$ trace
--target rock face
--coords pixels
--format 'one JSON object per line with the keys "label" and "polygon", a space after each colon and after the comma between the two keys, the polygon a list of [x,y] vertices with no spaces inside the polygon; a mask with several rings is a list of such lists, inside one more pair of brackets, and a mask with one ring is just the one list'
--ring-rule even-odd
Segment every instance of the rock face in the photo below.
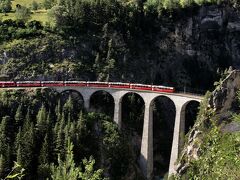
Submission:
{"label": "rock face", "polygon": [[[238,10],[226,5],[212,5],[179,10],[174,16],[163,15],[159,18],[149,15],[144,17],[142,28],[138,31],[124,30],[120,30],[107,25],[103,27],[103,32],[99,32],[98,36],[89,29],[89,35],[82,34],[76,42],[71,41],[67,42],[54,36],[54,38],[46,37],[41,37],[41,40],[36,41],[37,46],[31,45],[30,40],[25,40],[18,45],[13,44],[11,49],[7,46],[0,50],[0,64],[4,64],[2,73],[3,72],[13,79],[27,79],[29,76],[32,79],[61,79],[102,80],[132,82],[162,84],[173,86],[177,88],[190,87],[198,89],[209,89],[217,78],[216,72],[218,68],[223,69],[227,68],[231,66],[235,69],[240,68],[240,14]],[[23,51],[23,44],[27,44],[28,49],[31,49],[31,53]],[[113,62],[107,62],[107,54],[111,54]],[[40,67],[45,66],[41,71],[35,66],[37,63]],[[109,73],[106,79],[102,78],[103,73]],[[108,70],[114,63],[114,68]]]}
{"label": "rock face", "polygon": [[236,71],[238,70],[234,71],[226,77],[226,78],[213,93],[210,100],[210,106],[214,108],[217,112],[222,113],[226,112],[230,110],[236,111],[235,107],[236,101],[236,95],[240,88],[240,71]]}
{"label": "rock face", "polygon": [[[230,111],[235,112],[239,112],[239,108],[236,108],[237,98],[237,93],[240,89],[240,71],[235,70],[230,73],[224,80],[220,82],[219,86],[215,89],[207,100],[207,108],[213,109],[214,113],[214,120],[216,120],[217,124],[222,126],[221,127],[222,132],[233,132],[240,131],[240,124],[235,122],[228,122],[231,116]],[[201,138],[205,132],[202,132],[201,127],[208,123],[209,119],[205,116],[201,116],[203,117],[199,117],[193,128],[190,132],[178,164],[177,167],[177,174],[182,175],[188,167],[190,161],[194,159],[198,159],[199,155],[199,148],[201,144]],[[207,111],[207,109],[204,110]]]}

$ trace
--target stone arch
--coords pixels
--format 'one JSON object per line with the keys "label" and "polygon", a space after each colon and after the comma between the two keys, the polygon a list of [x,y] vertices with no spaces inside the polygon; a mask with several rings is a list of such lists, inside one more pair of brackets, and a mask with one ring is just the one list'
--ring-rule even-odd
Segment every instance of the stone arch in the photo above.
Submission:
{"label": "stone arch", "polygon": [[124,132],[129,138],[132,143],[133,150],[135,155],[135,162],[137,162],[139,158],[141,151],[141,147],[143,130],[144,120],[145,106],[145,102],[143,96],[139,93],[130,91],[125,93],[120,97],[122,111],[121,115],[122,119],[122,129]]}
{"label": "stone arch", "polygon": [[[144,117],[144,113],[145,103],[144,99],[140,93],[130,91],[125,93],[120,97],[120,101],[122,109],[122,119],[123,129],[125,128],[126,130],[126,126],[127,120],[130,120],[130,123],[129,121],[128,126],[135,125],[137,125],[137,130],[139,127],[139,131],[138,132],[141,137],[142,133],[143,123]],[[135,114],[139,114],[136,116],[141,117],[134,120],[134,119],[131,119],[135,117],[127,117],[130,116],[134,116]],[[140,126],[139,123],[139,119],[141,119]],[[131,127],[129,127],[133,129],[135,128]],[[131,121],[132,120],[135,122],[131,122]],[[139,107],[140,105],[142,107]],[[137,106],[138,104],[139,106]],[[124,125],[125,123],[125,127]]]}
{"label": "stone arch", "polygon": [[68,90],[64,90],[60,92],[61,105],[62,104],[64,104],[69,96],[71,96],[73,100],[76,104],[75,103],[76,107],[77,107],[81,109],[84,107],[84,98],[82,94],[78,91],[73,89],[66,89]]}
{"label": "stone arch", "polygon": [[[81,93],[73,89],[66,89],[64,90],[59,92],[59,99],[60,101],[58,103],[60,102],[61,114],[65,119],[65,120],[69,117],[72,119],[70,120],[74,120],[78,119],[78,118],[80,111],[82,111],[84,107],[84,101],[83,97]],[[70,112],[70,116],[68,116],[69,114]]]}
{"label": "stone arch", "polygon": [[170,97],[164,95],[160,95],[155,97],[154,97],[150,103],[151,108],[152,106],[153,120],[153,174],[154,178],[163,178],[166,173],[168,172],[169,168],[173,138],[174,130],[176,115],[176,106],[174,100]]}
{"label": "stone arch", "polygon": [[[191,127],[192,128],[195,122],[197,116],[198,108],[200,104],[200,102],[196,100],[190,100],[186,102],[185,102],[182,107],[181,110],[183,116],[185,116],[181,119],[183,119],[181,122],[181,131],[183,134],[183,131],[185,136],[189,131]],[[195,109],[190,109],[193,108]]]}
{"label": "stone arch", "polygon": [[95,90],[90,96],[90,111],[95,111],[104,113],[108,115],[112,118],[113,118],[114,112],[115,101],[114,98],[111,93],[105,90]]}
{"label": "stone arch", "polygon": [[194,99],[190,100],[187,100],[182,106],[180,112],[180,123],[179,121],[180,125],[179,134],[179,139],[178,154],[180,153],[184,146],[185,140],[184,136],[188,133],[190,126],[193,126],[194,124],[194,122],[186,123],[186,113],[188,113],[187,110],[188,108],[186,107],[190,104],[188,103],[194,102],[199,104],[201,103],[197,100],[192,100]]}

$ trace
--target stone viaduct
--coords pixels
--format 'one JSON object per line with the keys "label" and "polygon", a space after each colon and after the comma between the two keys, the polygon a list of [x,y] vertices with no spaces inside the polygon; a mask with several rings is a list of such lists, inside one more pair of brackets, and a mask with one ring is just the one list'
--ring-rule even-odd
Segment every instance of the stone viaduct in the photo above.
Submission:
{"label": "stone viaduct", "polygon": [[139,160],[140,167],[147,180],[148,179],[152,179],[153,173],[153,107],[153,101],[158,97],[163,96],[171,99],[175,106],[176,110],[174,130],[171,153],[169,169],[169,174],[175,173],[175,163],[178,157],[180,149],[181,143],[180,135],[185,129],[185,109],[187,104],[191,101],[195,101],[200,102],[203,98],[200,96],[196,96],[187,94],[173,93],[162,93],[149,91],[143,91],[132,89],[117,89],[105,88],[83,87],[61,87],[53,87],[57,92],[62,93],[68,91],[76,91],[81,94],[84,101],[84,106],[87,111],[90,107],[90,102],[91,96],[95,93],[100,91],[104,91],[108,93],[113,97],[115,106],[114,107],[114,120],[118,125],[121,129],[121,122],[122,108],[121,104],[123,96],[129,93],[135,93],[139,95],[143,98],[145,105],[144,119],[143,128],[141,148],[141,152]]}
{"label": "stone viaduct", "polygon": [[200,102],[204,97],[200,96],[188,94],[174,93],[163,93],[152,91],[144,91],[133,89],[121,89],[104,87],[88,87],[66,86],[51,86],[50,88],[54,88],[57,92],[61,93],[69,91],[73,91],[78,92],[82,96],[84,103],[84,107],[86,110],[90,110],[90,100],[92,96],[97,92],[102,91],[106,92],[113,97],[114,103],[114,120],[118,125],[121,129],[121,123],[122,107],[121,103],[124,96],[129,93],[134,93],[139,95],[143,99],[145,107],[144,117],[142,138],[141,147],[141,151],[139,159],[139,163],[143,173],[145,175],[146,179],[151,180],[153,176],[153,104],[154,100],[158,97],[166,97],[170,99],[174,103],[176,111],[175,118],[174,131],[172,145],[170,161],[169,168],[169,174],[175,174],[175,163],[179,155],[179,153],[183,144],[183,140],[179,137],[185,130],[185,111],[186,107],[189,102],[194,101]]}

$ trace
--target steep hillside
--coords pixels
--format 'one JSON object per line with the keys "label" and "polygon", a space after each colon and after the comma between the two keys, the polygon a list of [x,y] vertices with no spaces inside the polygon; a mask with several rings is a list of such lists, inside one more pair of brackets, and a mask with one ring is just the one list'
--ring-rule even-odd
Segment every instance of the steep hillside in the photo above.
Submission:
{"label": "steep hillside", "polygon": [[[214,81],[218,78],[217,69],[221,70],[231,66],[235,68],[239,68],[240,48],[239,40],[240,28],[240,22],[238,9],[229,4],[222,4],[220,5],[214,5],[194,6],[183,9],[179,9],[173,12],[165,11],[160,15],[154,10],[145,9],[143,14],[137,9],[120,6],[115,8],[121,9],[114,16],[102,14],[102,19],[95,19],[101,16],[97,10],[91,17],[84,17],[84,24],[76,25],[73,30],[71,26],[75,23],[68,24],[60,29],[53,29],[49,27],[42,27],[38,24],[32,22],[25,25],[9,21],[1,23],[0,28],[1,32],[0,59],[0,63],[1,75],[7,79],[70,79],[116,81],[162,84],[171,85],[181,89],[184,87],[205,90],[211,88]],[[114,8],[106,12],[117,12]]]}
{"label": "steep hillside", "polygon": [[205,99],[201,105],[198,118],[193,128],[188,135],[185,146],[178,164],[176,179],[232,179],[236,180],[240,178],[239,167],[240,169],[240,95],[240,71],[233,71],[223,80],[220,83],[212,93],[207,94]]}

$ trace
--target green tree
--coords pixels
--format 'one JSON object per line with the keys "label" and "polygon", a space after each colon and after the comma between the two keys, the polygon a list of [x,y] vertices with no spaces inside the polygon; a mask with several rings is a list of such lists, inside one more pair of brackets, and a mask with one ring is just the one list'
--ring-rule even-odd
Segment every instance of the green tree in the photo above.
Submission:
{"label": "green tree", "polygon": [[17,126],[21,126],[23,122],[24,118],[23,112],[21,111],[23,111],[22,104],[20,104],[17,109],[15,116],[16,127]]}
{"label": "green tree", "polygon": [[94,168],[95,161],[93,157],[91,155],[88,161],[86,158],[82,161],[85,171],[83,172],[80,171],[79,173],[79,177],[83,180],[102,180],[103,178],[102,179],[103,170],[101,169],[99,169],[95,171]]}
{"label": "green tree", "polygon": [[39,4],[34,0],[32,3],[32,10],[38,10],[39,6]]}
{"label": "green tree", "polygon": [[54,150],[56,154],[61,155],[59,156],[63,159],[65,156],[65,136],[64,131],[65,123],[64,116],[62,116],[61,122],[58,122],[55,126],[55,141],[56,147],[55,145],[55,150]]}
{"label": "green tree", "polygon": [[31,13],[30,9],[24,6],[20,6],[22,7],[18,7],[16,10],[15,15],[16,19],[21,21],[26,22],[31,19]]}
{"label": "green tree", "polygon": [[0,177],[4,177],[6,175],[7,169],[7,161],[5,157],[1,154],[0,155]]}
{"label": "green tree", "polygon": [[56,108],[55,106],[55,113],[57,118],[57,122],[60,122],[62,113],[61,102],[59,98]]}
{"label": "green tree", "polygon": [[80,168],[75,166],[74,157],[73,158],[73,153],[72,148],[73,150],[73,144],[72,144],[69,139],[68,142],[66,156],[65,161],[61,160],[60,155],[59,153],[58,158],[58,166],[56,166],[53,164],[51,164],[51,175],[52,179],[57,180],[67,180],[71,179],[72,180],[76,180],[79,178]]}
{"label": "green tree", "polygon": [[12,5],[11,0],[1,0],[0,3],[0,12],[5,13],[6,15],[6,13],[11,11],[12,9]]}
{"label": "green tree", "polygon": [[49,9],[51,9],[52,8],[54,4],[54,0],[44,0],[43,5],[46,10]]}
{"label": "green tree", "polygon": [[11,171],[4,179],[4,180],[11,179],[16,179],[20,180],[24,177],[24,173],[25,169],[20,166],[22,165],[20,165],[16,162],[14,162],[14,165]]}
{"label": "green tree", "polygon": [[6,116],[2,118],[2,121],[0,125],[0,155],[2,155],[1,160],[1,168],[0,177],[3,177],[10,168],[11,166],[11,150],[10,145],[12,142],[11,137],[13,132],[11,124],[11,121],[9,116]]}
{"label": "green tree", "polygon": [[22,143],[23,144],[19,145],[17,155],[17,162],[23,166],[26,170],[27,176],[30,177],[31,177],[32,174],[34,174],[34,168],[36,167],[33,165],[37,163],[34,163],[35,159],[35,151],[34,151],[36,147],[35,136],[35,131],[34,124],[31,122],[28,127],[24,128],[22,139]]}
{"label": "green tree", "polygon": [[46,109],[44,105],[42,105],[38,112],[37,117],[37,129],[40,134],[40,138],[41,137],[43,138],[45,133],[46,133],[47,130],[49,125],[48,119],[48,115]]}
{"label": "green tree", "polygon": [[72,98],[71,95],[70,95],[68,99],[64,105],[63,108],[64,118],[69,120],[72,121],[75,113],[74,108],[74,103]]}
{"label": "green tree", "polygon": [[40,154],[38,159],[39,163],[38,170],[38,178],[44,180],[48,178],[50,178],[50,157],[51,151],[50,153],[51,149],[50,151],[51,148],[50,145],[51,144],[50,139],[48,134],[47,133],[44,139],[44,142],[43,142],[41,150],[40,149]]}
{"label": "green tree", "polygon": [[87,131],[86,122],[85,118],[83,117],[83,113],[81,110],[78,116],[79,118],[78,119],[77,128],[80,135],[80,137],[84,137]]}

